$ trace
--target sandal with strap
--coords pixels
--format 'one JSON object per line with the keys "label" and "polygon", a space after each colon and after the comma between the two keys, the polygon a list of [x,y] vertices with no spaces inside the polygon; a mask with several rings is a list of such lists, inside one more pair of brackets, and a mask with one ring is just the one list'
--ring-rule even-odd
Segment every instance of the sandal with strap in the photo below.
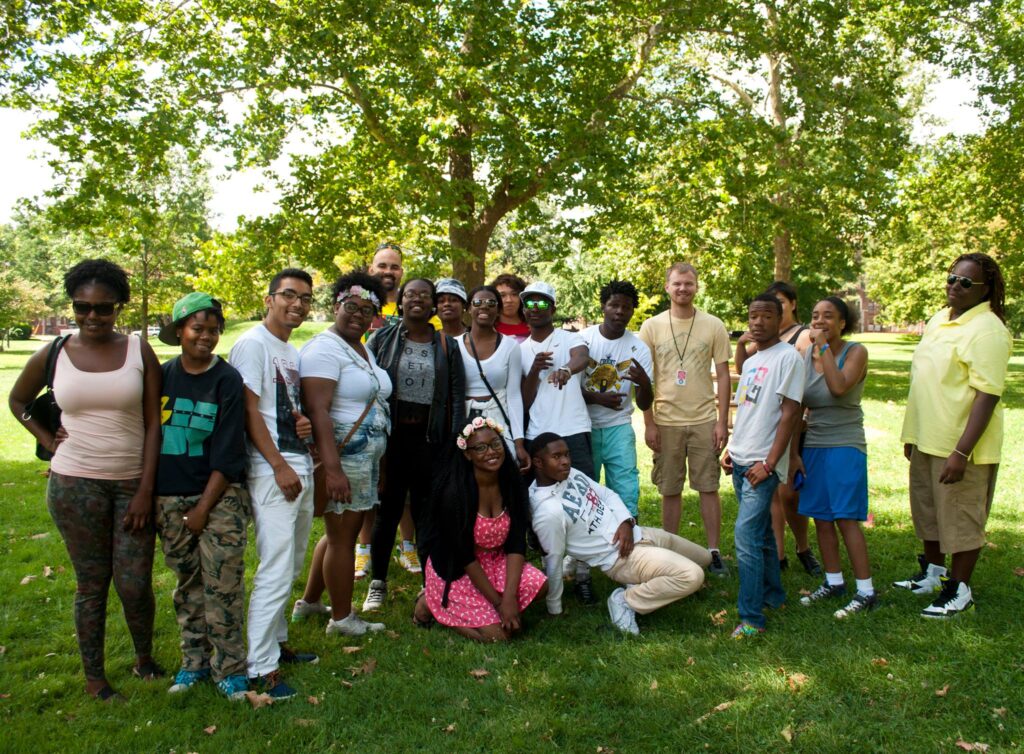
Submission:
{"label": "sandal with strap", "polygon": [[151,681],[166,676],[166,671],[153,660],[150,659],[145,662],[132,667],[131,674],[136,677],[146,681]]}
{"label": "sandal with strap", "polygon": [[431,629],[436,622],[436,620],[427,607],[429,616],[425,619],[420,619],[417,615],[417,608],[421,601],[425,596],[425,590],[421,590],[414,602],[412,613],[412,622],[415,627],[425,629]]}

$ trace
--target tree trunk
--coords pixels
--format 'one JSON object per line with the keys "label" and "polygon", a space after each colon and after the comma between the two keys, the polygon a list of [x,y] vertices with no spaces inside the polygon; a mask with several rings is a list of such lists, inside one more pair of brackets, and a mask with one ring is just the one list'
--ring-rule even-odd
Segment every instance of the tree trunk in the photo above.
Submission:
{"label": "tree trunk", "polygon": [[[457,228],[453,223],[450,229],[450,237],[453,248],[461,251],[453,258],[453,276],[464,284],[467,291],[485,282],[486,271],[485,266],[486,253],[491,235],[491,229],[478,229],[465,232],[463,228]],[[455,243],[457,236],[459,243]]]}
{"label": "tree trunk", "polygon": [[788,229],[784,229],[776,233],[773,242],[774,260],[775,258],[774,271],[774,280],[778,280],[791,282],[792,272],[792,253],[790,233]]}
{"label": "tree trunk", "polygon": [[[785,103],[783,96],[780,69],[782,61],[778,54],[771,52],[766,55],[769,77],[768,96],[772,122],[779,133],[774,147],[776,164],[782,177],[782,186],[771,198],[771,203],[784,212],[790,208],[792,199],[788,187],[788,176],[791,165]],[[791,233],[787,226],[788,218],[784,215],[778,220],[773,241],[774,263],[774,279],[791,283],[792,269],[792,252]],[[773,29],[777,27],[778,21],[775,9],[769,4],[765,4],[768,26]]]}

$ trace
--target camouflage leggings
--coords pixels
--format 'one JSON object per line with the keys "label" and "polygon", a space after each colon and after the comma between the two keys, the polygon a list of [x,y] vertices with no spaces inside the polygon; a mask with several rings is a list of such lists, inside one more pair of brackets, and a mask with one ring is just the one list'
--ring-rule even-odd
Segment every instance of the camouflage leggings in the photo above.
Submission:
{"label": "camouflage leggings", "polygon": [[125,531],[122,522],[130,501],[138,487],[139,480],[102,480],[65,476],[51,471],[47,488],[47,505],[67,548],[76,575],[75,616],[76,631],[86,678],[91,681],[105,678],[104,657],[106,606],[111,578],[119,596],[137,656],[151,654],[155,607],[152,580],[155,534],[151,526],[139,532]]}
{"label": "camouflage leggings", "polygon": [[166,565],[178,576],[173,598],[177,619],[181,632],[182,668],[191,672],[210,667],[214,682],[229,676],[246,673],[246,649],[243,631],[244,601],[244,562],[249,514],[248,496],[244,490],[231,485],[209,513],[206,527],[198,538],[186,527],[182,517],[198,503],[199,496],[161,496],[157,498],[157,528],[160,533]]}

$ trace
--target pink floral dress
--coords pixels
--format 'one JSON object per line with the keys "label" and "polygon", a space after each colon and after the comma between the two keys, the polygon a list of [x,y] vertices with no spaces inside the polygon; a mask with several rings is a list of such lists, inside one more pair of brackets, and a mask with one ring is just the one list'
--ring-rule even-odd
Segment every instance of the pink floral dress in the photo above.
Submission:
{"label": "pink floral dress", "polygon": [[[447,607],[441,606],[446,582],[436,573],[428,558],[426,572],[426,600],[432,614],[439,623],[447,626],[475,628],[499,624],[501,620],[499,613],[489,602],[465,574],[450,584]],[[474,539],[476,546],[476,557],[486,577],[499,593],[504,593],[506,574],[506,556],[501,548],[507,537],[510,527],[510,520],[506,510],[498,516],[490,519],[478,513],[474,528]],[[517,595],[518,608],[522,612],[535,598],[547,580],[544,573],[528,562],[524,564]]]}

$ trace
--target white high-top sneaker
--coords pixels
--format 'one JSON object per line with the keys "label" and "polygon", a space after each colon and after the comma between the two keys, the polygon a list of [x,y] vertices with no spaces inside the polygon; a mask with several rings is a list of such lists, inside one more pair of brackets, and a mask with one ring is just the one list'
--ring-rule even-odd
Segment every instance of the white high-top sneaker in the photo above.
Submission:
{"label": "white high-top sneaker", "polygon": [[932,604],[922,610],[921,616],[928,618],[948,618],[973,609],[974,605],[972,592],[968,584],[942,576],[943,588],[939,595]]}
{"label": "white high-top sneaker", "polygon": [[946,575],[947,571],[945,567],[929,563],[924,555],[918,555],[918,560],[920,567],[920,572],[908,579],[893,582],[893,587],[907,589],[914,593],[929,594],[939,591],[942,587],[941,579]]}

